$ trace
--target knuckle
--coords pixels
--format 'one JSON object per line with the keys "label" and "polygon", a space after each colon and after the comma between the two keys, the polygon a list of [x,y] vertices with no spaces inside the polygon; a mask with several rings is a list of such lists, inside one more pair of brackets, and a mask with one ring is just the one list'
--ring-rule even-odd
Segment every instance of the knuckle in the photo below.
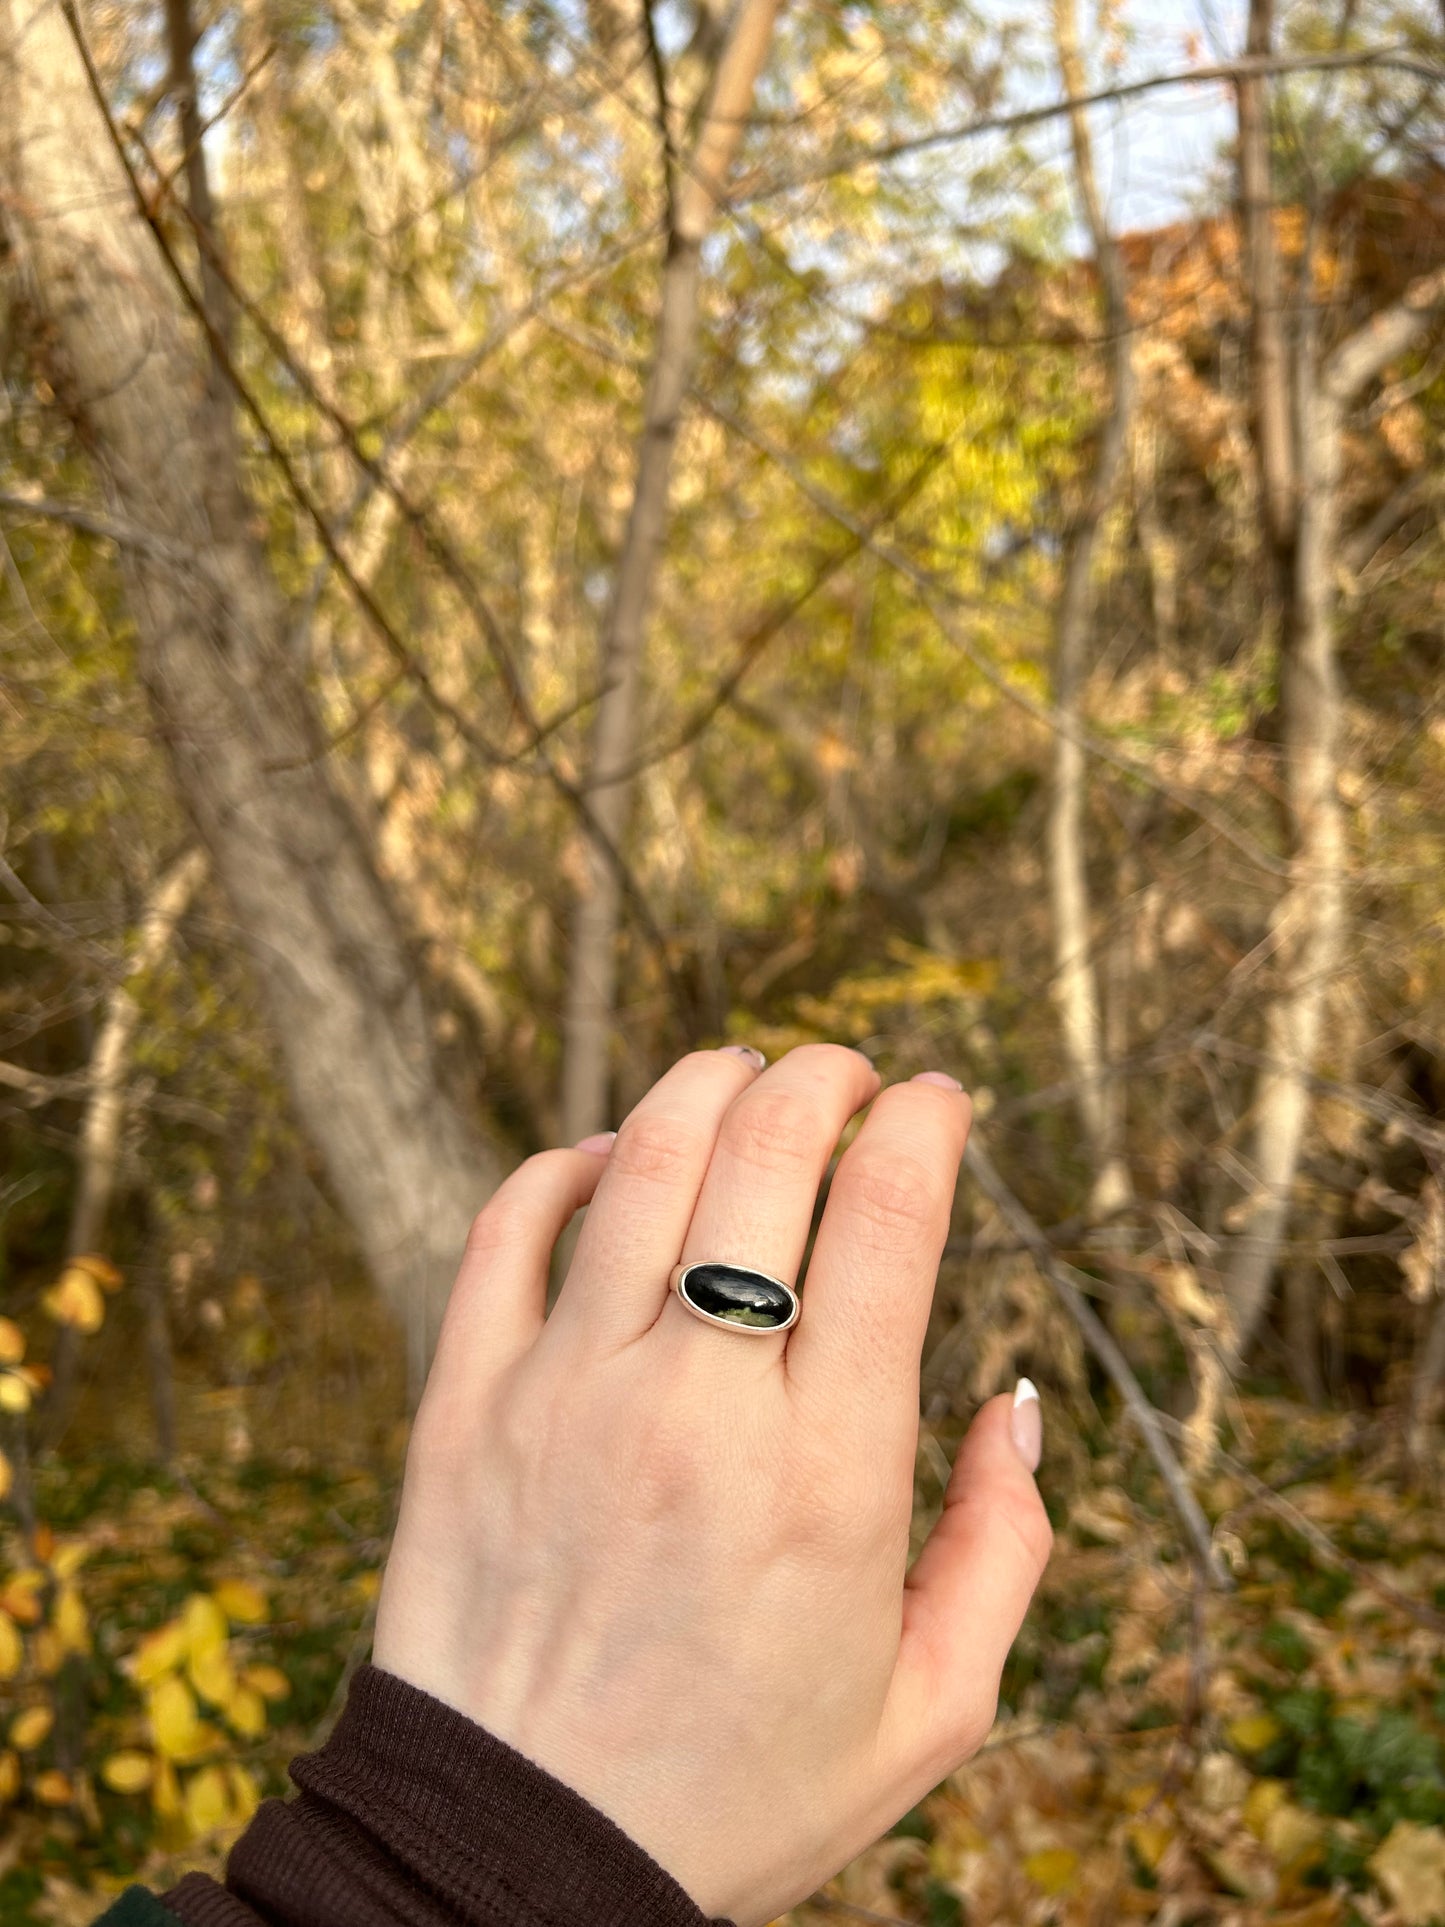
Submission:
{"label": "knuckle", "polygon": [[933,1229],[945,1206],[938,1177],[919,1159],[895,1152],[886,1157],[873,1155],[855,1162],[849,1177],[849,1193],[853,1211],[865,1223],[883,1234],[915,1238]]}
{"label": "knuckle", "polygon": [[1009,1493],[998,1496],[990,1505],[989,1527],[1012,1538],[1019,1547],[1028,1566],[1040,1574],[1047,1564],[1053,1545],[1053,1530],[1044,1506],[1035,1490],[1017,1494]]}
{"label": "knuckle", "polygon": [[657,1115],[638,1115],[622,1125],[609,1157],[609,1173],[643,1183],[672,1184],[696,1169],[700,1155],[694,1132],[685,1127],[676,1118]]}
{"label": "knuckle", "polygon": [[789,1094],[760,1090],[735,1106],[728,1115],[720,1134],[722,1149],[743,1163],[764,1168],[793,1168],[812,1163],[817,1155],[817,1132],[806,1111]]}
{"label": "knuckle", "polygon": [[861,1052],[840,1044],[825,1042],[813,1042],[796,1046],[787,1053],[787,1061],[795,1067],[815,1068],[821,1073],[830,1075],[840,1071],[856,1072],[860,1067],[860,1062],[866,1062]]}
{"label": "knuckle", "polygon": [[980,1685],[977,1702],[966,1709],[954,1731],[950,1748],[951,1764],[942,1777],[955,1770],[974,1756],[988,1739],[997,1718],[999,1691],[997,1683]]}
{"label": "knuckle", "polygon": [[473,1260],[490,1258],[515,1246],[524,1233],[526,1216],[516,1199],[500,1192],[474,1217],[468,1233],[466,1251],[468,1258]]}

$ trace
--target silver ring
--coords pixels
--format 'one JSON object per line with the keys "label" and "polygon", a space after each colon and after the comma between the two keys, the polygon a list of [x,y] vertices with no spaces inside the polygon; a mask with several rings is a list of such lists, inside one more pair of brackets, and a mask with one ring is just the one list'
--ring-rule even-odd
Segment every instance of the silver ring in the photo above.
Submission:
{"label": "silver ring", "polygon": [[798,1295],[790,1285],[759,1270],[722,1261],[708,1260],[674,1266],[670,1280],[671,1288],[689,1312],[711,1324],[750,1335],[766,1335],[786,1330],[797,1321],[801,1309]]}

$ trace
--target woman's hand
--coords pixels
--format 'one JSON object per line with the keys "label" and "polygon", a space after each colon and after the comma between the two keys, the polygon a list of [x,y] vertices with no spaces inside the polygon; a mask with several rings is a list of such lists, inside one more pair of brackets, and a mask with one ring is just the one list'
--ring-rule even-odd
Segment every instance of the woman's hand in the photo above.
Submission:
{"label": "woman's hand", "polygon": [[[693,1053],[670,1070],[628,1116],[615,1140],[533,1156],[504,1183],[476,1221],[450,1302],[410,1448],[400,1521],[380,1600],[374,1662],[462,1711],[581,1793],[651,1853],[707,1913],[756,1927],[812,1892],[978,1748],[991,1727],[1002,1666],[1049,1553],[1050,1531],[1031,1473],[1039,1453],[1038,1405],[997,1398],[982,1409],[960,1449],[941,1518],[907,1574],[922,1345],[971,1110],[965,1095],[935,1074],[885,1090],[861,1053],[823,1045],[796,1049],[770,1069],[737,1048]],[[796,1281],[820,1184],[847,1120],[871,1101],[870,1113],[837,1166],[794,1324],[785,1334],[737,1334],[696,1319],[668,1288],[674,1263],[718,1258]],[[572,1265],[550,1317],[544,1314],[549,1254],[573,1213],[591,1200]]]}

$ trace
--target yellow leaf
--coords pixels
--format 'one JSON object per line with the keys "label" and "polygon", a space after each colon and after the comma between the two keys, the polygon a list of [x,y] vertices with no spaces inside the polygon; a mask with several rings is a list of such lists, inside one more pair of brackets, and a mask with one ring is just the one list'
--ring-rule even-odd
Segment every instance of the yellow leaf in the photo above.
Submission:
{"label": "yellow leaf", "polygon": [[44,1805],[58,1806],[70,1804],[74,1798],[74,1790],[68,1776],[58,1769],[47,1769],[39,1774],[33,1782],[33,1793]]}
{"label": "yellow leaf", "polygon": [[164,1820],[177,1818],[182,1812],[182,1801],[178,1777],[171,1762],[163,1757],[158,1757],[155,1762],[151,1788],[153,1807],[158,1817]]}
{"label": "yellow leaf", "polygon": [[178,1618],[148,1633],[139,1643],[129,1662],[130,1677],[139,1685],[150,1685],[182,1665],[187,1653],[186,1629]]}
{"label": "yellow leaf", "polygon": [[1152,1872],[1157,1869],[1166,1850],[1176,1836],[1176,1827],[1161,1819],[1149,1820],[1141,1819],[1133,1822],[1127,1830],[1128,1838],[1141,1864]]}
{"label": "yellow leaf", "polygon": [[357,1596],[365,1603],[370,1603],[378,1598],[380,1590],[382,1576],[379,1570],[367,1570],[356,1574],[350,1582]]}
{"label": "yellow leaf", "polygon": [[151,1786],[155,1776],[156,1762],[152,1755],[138,1749],[123,1749],[110,1755],[100,1764],[100,1776],[105,1785],[113,1791],[125,1794],[140,1792]]}
{"label": "yellow leaf", "polygon": [[22,1781],[21,1764],[17,1753],[9,1749],[0,1752],[0,1802],[9,1802],[15,1798],[20,1789]]}
{"label": "yellow leaf", "polygon": [[1265,1821],[1262,1839],[1282,1873],[1296,1875],[1316,1864],[1324,1857],[1326,1843],[1324,1829],[1319,1819],[1294,1803],[1287,1800],[1278,1804]]}
{"label": "yellow leaf", "polygon": [[1160,1791],[1158,1784],[1153,1781],[1137,1782],[1123,1790],[1121,1797],[1121,1803],[1126,1811],[1135,1814],[1141,1813],[1158,1799]]}
{"label": "yellow leaf", "polygon": [[66,1650],[58,1633],[52,1625],[42,1625],[31,1635],[30,1652],[32,1663],[37,1673],[43,1678],[52,1678],[59,1672],[65,1661]]}
{"label": "yellow leaf", "polygon": [[90,1556],[90,1548],[83,1540],[73,1540],[56,1548],[49,1562],[52,1570],[61,1581],[71,1580]]}
{"label": "yellow leaf", "polygon": [[278,1700],[286,1698],[290,1694],[291,1686],[287,1677],[280,1669],[271,1664],[259,1663],[246,1667],[241,1675],[245,1684],[253,1688],[266,1700]]}
{"label": "yellow leaf", "polygon": [[148,1710],[152,1737],[157,1750],[168,1759],[178,1759],[185,1756],[194,1743],[195,1733],[199,1720],[195,1701],[186,1682],[169,1674],[152,1688],[148,1697]]}
{"label": "yellow leaf", "polygon": [[1445,1830],[1437,1826],[1426,1826],[1400,1820],[1367,1864],[1395,1907],[1405,1927],[1423,1927],[1445,1914]]}
{"label": "yellow leaf", "polygon": [[0,1317],[0,1365],[17,1365],[23,1360],[26,1347],[25,1337],[19,1326],[7,1317]]}
{"label": "yellow leaf", "polygon": [[46,1582],[45,1574],[36,1568],[25,1568],[12,1575],[0,1593],[0,1606],[22,1625],[33,1625],[42,1617],[43,1608],[40,1597]]}
{"label": "yellow leaf", "polygon": [[233,1623],[257,1625],[266,1623],[269,1615],[268,1600],[260,1588],[251,1582],[239,1579],[225,1579],[213,1588],[213,1597],[227,1618]]}
{"label": "yellow leaf", "polygon": [[14,1679],[22,1668],[24,1656],[23,1641],[14,1619],[0,1608],[0,1680]]}
{"label": "yellow leaf", "polygon": [[1246,1829],[1258,1839],[1263,1839],[1270,1817],[1287,1799],[1288,1789],[1283,1781],[1276,1779],[1261,1779],[1251,1787],[1243,1803],[1242,1816]]}
{"label": "yellow leaf", "polygon": [[191,1656],[187,1664],[187,1675],[197,1694],[212,1705],[223,1706],[231,1699],[238,1687],[234,1668],[226,1650],[210,1648]]}
{"label": "yellow leaf", "polygon": [[6,1453],[0,1452],[0,1502],[8,1497],[13,1487],[14,1479],[13,1467]]}
{"label": "yellow leaf", "polygon": [[225,1736],[217,1726],[210,1722],[198,1719],[187,1740],[173,1757],[177,1765],[196,1764],[224,1747],[226,1743]]}
{"label": "yellow leaf", "polygon": [[61,1588],[56,1600],[52,1621],[56,1634],[66,1652],[84,1656],[91,1650],[87,1613],[78,1590],[68,1584]]}
{"label": "yellow leaf", "polygon": [[1074,1851],[1064,1848],[1048,1848],[1026,1855],[1022,1864],[1027,1876],[1050,1897],[1063,1895],[1073,1886],[1078,1870],[1078,1856]]}
{"label": "yellow leaf", "polygon": [[224,1715],[228,1723],[237,1734],[246,1739],[258,1739],[266,1730],[265,1704],[259,1693],[248,1687],[241,1686],[236,1691],[224,1708]]}
{"label": "yellow leaf", "polygon": [[14,1371],[7,1370],[0,1373],[0,1409],[13,1415],[23,1414],[29,1409],[31,1402],[31,1392],[27,1383]]}
{"label": "yellow leaf", "polygon": [[228,1639],[228,1628],[221,1608],[213,1597],[207,1594],[194,1593],[186,1601],[181,1614],[188,1653],[196,1659],[208,1653],[224,1649]]}
{"label": "yellow leaf", "polygon": [[233,1765],[227,1769],[235,1818],[242,1825],[251,1818],[260,1804],[260,1792],[252,1775],[244,1767]]}
{"label": "yellow leaf", "polygon": [[9,1733],[10,1742],[20,1753],[32,1751],[43,1743],[48,1736],[54,1724],[54,1714],[52,1709],[45,1705],[34,1705],[17,1714],[10,1724]]}
{"label": "yellow leaf", "polygon": [[57,1322],[89,1336],[99,1330],[104,1321],[105,1309],[101,1289],[88,1268],[81,1264],[72,1263],[66,1267],[57,1283],[41,1295],[41,1304],[47,1314]]}
{"label": "yellow leaf", "polygon": [[1240,1717],[1231,1722],[1227,1729],[1227,1737],[1238,1750],[1247,1753],[1258,1753],[1263,1751],[1279,1738],[1283,1729],[1271,1713],[1262,1711]]}
{"label": "yellow leaf", "polygon": [[71,1266],[85,1272],[106,1291],[113,1292],[119,1289],[123,1281],[121,1272],[108,1260],[97,1254],[84,1254],[70,1260]]}
{"label": "yellow leaf", "polygon": [[191,1776],[184,1789],[184,1809],[186,1818],[194,1834],[204,1834],[228,1822],[231,1810],[229,1789],[226,1776],[220,1767],[208,1766]]}

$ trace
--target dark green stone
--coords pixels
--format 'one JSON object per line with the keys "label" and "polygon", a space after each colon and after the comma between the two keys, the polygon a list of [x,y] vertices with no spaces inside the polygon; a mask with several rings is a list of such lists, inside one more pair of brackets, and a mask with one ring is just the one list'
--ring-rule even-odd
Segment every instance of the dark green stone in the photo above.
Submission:
{"label": "dark green stone", "polygon": [[793,1303],[787,1289],[762,1275],[739,1267],[716,1264],[700,1264],[689,1269],[682,1281],[683,1294],[699,1309],[726,1322],[763,1329],[786,1325],[792,1313]]}

